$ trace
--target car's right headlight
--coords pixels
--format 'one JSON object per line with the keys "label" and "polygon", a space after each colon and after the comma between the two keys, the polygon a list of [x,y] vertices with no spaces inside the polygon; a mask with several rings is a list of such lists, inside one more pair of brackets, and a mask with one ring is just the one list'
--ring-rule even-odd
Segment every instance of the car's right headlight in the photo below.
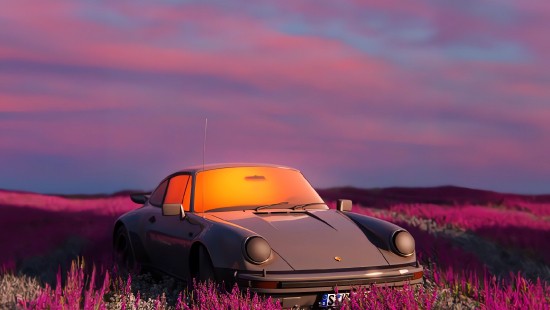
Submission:
{"label": "car's right headlight", "polygon": [[251,262],[255,264],[260,264],[264,263],[268,260],[271,255],[271,248],[265,239],[261,237],[257,236],[249,237],[245,242],[244,249],[246,258]]}

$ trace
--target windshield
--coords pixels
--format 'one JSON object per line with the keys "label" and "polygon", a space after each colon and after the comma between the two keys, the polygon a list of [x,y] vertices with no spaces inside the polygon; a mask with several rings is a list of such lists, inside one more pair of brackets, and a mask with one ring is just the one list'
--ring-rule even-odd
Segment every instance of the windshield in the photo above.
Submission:
{"label": "windshield", "polygon": [[203,212],[222,208],[245,207],[254,207],[280,204],[282,208],[300,204],[324,202],[300,172],[292,169],[271,167],[232,167],[205,171],[197,173],[194,200],[194,212]]}

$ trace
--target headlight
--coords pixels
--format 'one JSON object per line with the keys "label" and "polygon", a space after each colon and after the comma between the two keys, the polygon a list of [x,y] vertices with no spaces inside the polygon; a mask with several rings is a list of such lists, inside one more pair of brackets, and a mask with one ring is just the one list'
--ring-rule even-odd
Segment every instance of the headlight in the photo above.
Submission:
{"label": "headlight", "polygon": [[399,255],[404,256],[409,256],[413,254],[415,250],[415,243],[414,239],[410,233],[406,231],[402,230],[394,233],[392,243],[394,248],[394,252]]}
{"label": "headlight", "polygon": [[267,261],[271,255],[271,248],[265,239],[255,236],[257,237],[251,237],[246,240],[245,245],[245,254],[249,261],[256,264],[261,264]]}

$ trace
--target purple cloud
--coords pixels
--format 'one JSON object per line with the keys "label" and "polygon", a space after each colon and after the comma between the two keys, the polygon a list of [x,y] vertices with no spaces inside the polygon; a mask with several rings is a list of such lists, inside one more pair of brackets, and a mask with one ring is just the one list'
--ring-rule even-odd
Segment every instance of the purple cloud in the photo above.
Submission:
{"label": "purple cloud", "polygon": [[203,2],[151,4],[59,1],[54,4],[7,3],[0,14],[0,104],[0,161],[10,164],[0,178],[0,187],[50,192],[108,192],[130,187],[152,188],[167,172],[202,161],[202,128],[205,116],[209,118],[208,161],[261,161],[288,164],[302,169],[314,185],[325,187],[334,185],[377,186],[403,185],[414,186],[453,184],[519,192],[545,192],[550,184],[546,154],[550,153],[549,66],[550,44],[541,30],[550,27],[548,5],[544,2],[504,3],[500,1],[347,3],[282,1],[277,3]]}

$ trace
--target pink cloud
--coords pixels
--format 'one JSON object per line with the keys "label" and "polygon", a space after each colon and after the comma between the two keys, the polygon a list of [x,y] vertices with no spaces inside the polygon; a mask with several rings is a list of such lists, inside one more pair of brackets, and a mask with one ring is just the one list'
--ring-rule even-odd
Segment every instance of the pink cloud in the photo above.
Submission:
{"label": "pink cloud", "polygon": [[[30,7],[19,2],[12,3],[0,12],[0,17],[10,25],[10,32],[0,39],[0,118],[0,130],[9,134],[0,136],[0,149],[23,152],[77,158],[108,157],[123,164],[126,157],[154,160],[156,151],[167,149],[165,167],[200,158],[200,150],[187,150],[182,142],[200,146],[202,121],[207,115],[211,120],[213,159],[284,161],[315,168],[344,166],[349,170],[364,165],[370,169],[378,163],[386,169],[435,165],[457,169],[486,170],[515,166],[535,174],[547,150],[550,115],[545,103],[550,99],[545,63],[539,64],[540,55],[547,55],[548,43],[534,28],[547,23],[538,8],[518,4],[502,10],[516,10],[519,22],[497,22],[484,12],[478,13],[458,4],[459,9],[439,3],[357,3],[332,7],[326,3],[311,4],[292,1],[277,3],[273,16],[256,15],[252,9],[241,10],[197,4],[183,6],[123,4],[77,4],[68,1]],[[484,60],[499,46],[521,46],[518,53],[523,59],[508,61],[506,57]],[[476,47],[472,53],[484,52],[480,60],[456,57],[450,52],[454,46]],[[307,29],[301,33],[278,28],[292,17],[299,19]],[[417,25],[429,34],[422,39],[407,38],[407,27]],[[380,13],[380,25],[369,24],[369,19],[356,12]],[[342,26],[329,33],[330,22]]]}
{"label": "pink cloud", "polygon": [[[128,39],[127,34],[123,29],[111,28],[85,21],[73,20],[68,24],[65,19],[45,23],[40,19],[24,21],[24,28],[34,37],[40,35],[42,41],[47,41],[48,46],[55,46],[54,53],[50,53],[45,61],[70,65],[85,65],[117,69],[169,72],[203,73],[219,75],[234,79],[241,79],[264,88],[278,89],[278,84],[288,84],[338,92],[347,91],[366,85],[380,89],[390,89],[383,83],[379,82],[379,77],[391,69],[388,65],[364,55],[359,54],[337,41],[311,37],[297,37],[285,35],[267,28],[258,20],[239,17],[239,19],[226,17],[222,11],[199,8],[177,13],[173,10],[157,11],[151,15],[162,20],[178,18],[190,18],[197,23],[202,31],[199,35],[211,35],[227,28],[239,30],[239,35],[253,47],[245,51],[230,48],[222,54],[217,51],[208,51],[196,50],[192,45],[182,50],[139,43],[137,39]],[[42,52],[37,51],[36,55],[24,57],[28,60],[42,60]],[[10,52],[22,57],[25,53]],[[309,57],[317,54],[321,57]],[[88,36],[81,33],[94,34]]]}

